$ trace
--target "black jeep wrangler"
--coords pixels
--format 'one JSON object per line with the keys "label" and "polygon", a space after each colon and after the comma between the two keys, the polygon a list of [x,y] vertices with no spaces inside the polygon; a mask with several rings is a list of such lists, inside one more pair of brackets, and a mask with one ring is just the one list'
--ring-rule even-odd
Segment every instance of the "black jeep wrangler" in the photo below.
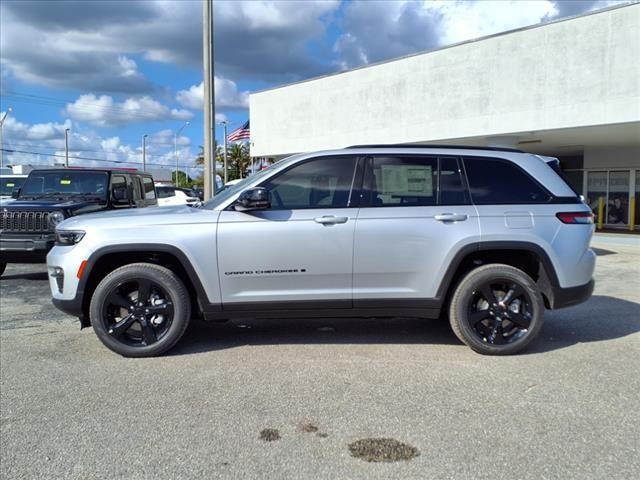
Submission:
{"label": "black jeep wrangler", "polygon": [[16,200],[0,206],[0,276],[4,271],[7,263],[45,263],[47,254],[54,244],[55,226],[68,217],[105,210],[125,208],[140,208],[158,204],[152,175],[134,170],[121,170],[73,168],[35,170],[31,172],[21,188],[14,190],[12,196]]}

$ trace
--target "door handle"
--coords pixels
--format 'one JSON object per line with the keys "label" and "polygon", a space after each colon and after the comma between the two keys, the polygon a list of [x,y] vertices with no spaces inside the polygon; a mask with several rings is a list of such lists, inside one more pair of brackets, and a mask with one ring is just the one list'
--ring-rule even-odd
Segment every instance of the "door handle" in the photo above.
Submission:
{"label": "door handle", "polygon": [[348,217],[338,217],[331,215],[332,216],[327,216],[317,217],[313,220],[317,223],[325,225],[342,224],[347,222],[348,221]]}
{"label": "door handle", "polygon": [[443,222],[451,222],[464,221],[468,219],[468,215],[464,214],[444,213],[442,214],[436,215],[434,216],[435,220]]}

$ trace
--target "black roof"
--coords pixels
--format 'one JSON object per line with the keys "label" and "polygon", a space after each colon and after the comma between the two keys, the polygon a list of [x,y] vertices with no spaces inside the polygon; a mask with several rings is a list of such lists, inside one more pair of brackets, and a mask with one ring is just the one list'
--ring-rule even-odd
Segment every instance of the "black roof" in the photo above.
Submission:
{"label": "black roof", "polygon": [[354,145],[346,147],[348,149],[373,148],[414,148],[437,149],[454,149],[477,150],[498,151],[520,153],[526,153],[521,150],[512,148],[500,147],[475,146],[463,145],[451,145],[429,144],[369,144],[367,145]]}

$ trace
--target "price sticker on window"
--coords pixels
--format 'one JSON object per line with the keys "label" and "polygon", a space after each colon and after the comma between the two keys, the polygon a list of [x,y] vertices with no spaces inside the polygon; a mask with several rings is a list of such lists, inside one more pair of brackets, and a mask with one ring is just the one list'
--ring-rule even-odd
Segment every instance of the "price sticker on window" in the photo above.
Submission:
{"label": "price sticker on window", "polygon": [[69,185],[71,184],[71,180],[67,179],[61,179],[60,182],[61,185]]}
{"label": "price sticker on window", "polygon": [[13,183],[7,183],[6,186],[9,187],[15,187],[15,184]]}

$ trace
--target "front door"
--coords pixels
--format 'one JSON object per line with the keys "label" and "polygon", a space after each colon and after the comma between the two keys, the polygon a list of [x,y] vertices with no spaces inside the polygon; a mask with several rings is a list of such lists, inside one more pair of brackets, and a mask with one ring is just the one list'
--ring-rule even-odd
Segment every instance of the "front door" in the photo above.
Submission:
{"label": "front door", "polygon": [[437,302],[433,300],[437,296],[440,282],[456,251],[464,246],[478,241],[480,232],[477,211],[470,203],[467,191],[463,184],[458,158],[417,155],[383,155],[367,158],[365,170],[364,193],[356,225],[354,248],[354,306],[365,308],[389,307],[422,308],[433,308]]}
{"label": "front door", "polygon": [[261,186],[267,188],[270,194],[271,208],[252,212],[236,212],[232,207],[222,212],[219,219],[217,238],[219,268],[224,310],[241,309],[324,308],[348,308],[352,306],[352,276],[353,240],[357,208],[351,208],[351,193],[357,162],[354,156],[317,157],[295,165],[264,182]]}

